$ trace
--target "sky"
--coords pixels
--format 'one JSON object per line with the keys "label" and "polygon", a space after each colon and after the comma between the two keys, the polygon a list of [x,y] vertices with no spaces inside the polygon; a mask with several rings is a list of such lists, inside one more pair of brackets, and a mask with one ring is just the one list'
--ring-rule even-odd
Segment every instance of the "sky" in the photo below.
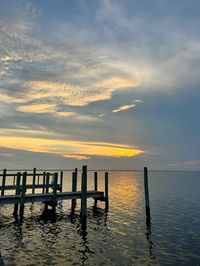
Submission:
{"label": "sky", "polygon": [[200,104],[200,0],[135,0],[61,0],[57,1],[49,0],[0,0],[0,168],[18,169],[23,168],[60,168],[69,169],[87,164],[90,169],[142,169],[145,165],[152,169],[181,170],[200,170]]}

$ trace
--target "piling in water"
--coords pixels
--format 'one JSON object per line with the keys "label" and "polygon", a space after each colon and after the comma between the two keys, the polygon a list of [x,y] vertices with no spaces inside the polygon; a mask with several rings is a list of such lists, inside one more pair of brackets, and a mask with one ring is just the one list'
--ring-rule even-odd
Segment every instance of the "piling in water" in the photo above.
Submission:
{"label": "piling in water", "polygon": [[109,207],[108,192],[108,172],[105,172],[105,197],[106,211],[108,211]]}
{"label": "piling in water", "polygon": [[21,192],[20,207],[20,216],[22,219],[24,212],[24,206],[25,200],[26,186],[27,172],[24,172],[22,178],[22,185]]}
{"label": "piling in water", "polygon": [[144,184],[145,194],[145,198],[146,214],[146,218],[149,219],[150,219],[150,207],[149,196],[148,181],[148,171],[147,167],[144,167]]}
{"label": "piling in water", "polygon": [[81,215],[83,219],[87,217],[87,167],[86,165],[82,167],[82,174],[81,191]]}
{"label": "piling in water", "polygon": [[[21,176],[21,172],[18,172],[17,174],[16,185],[16,189],[15,194],[18,195],[20,194],[20,184]],[[16,216],[17,216],[18,212],[18,203],[15,203],[14,208],[13,215]]]}

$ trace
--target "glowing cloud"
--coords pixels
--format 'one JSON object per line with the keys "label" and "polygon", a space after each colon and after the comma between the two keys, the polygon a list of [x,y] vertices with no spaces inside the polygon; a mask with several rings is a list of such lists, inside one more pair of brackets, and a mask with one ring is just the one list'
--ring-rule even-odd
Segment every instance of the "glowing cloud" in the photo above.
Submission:
{"label": "glowing cloud", "polygon": [[145,152],[134,148],[128,145],[117,144],[113,143],[79,141],[60,139],[34,137],[22,137],[11,135],[1,135],[1,142],[0,146],[3,148],[7,148],[12,149],[28,151],[44,153],[51,153],[68,158],[81,159],[89,159],[90,156],[117,157],[132,157]]}
{"label": "glowing cloud", "polygon": [[55,108],[54,105],[46,104],[34,104],[32,105],[24,105],[17,108],[17,110],[21,112],[36,113],[50,113],[55,112]]}
{"label": "glowing cloud", "polygon": [[112,112],[114,113],[126,110],[131,109],[129,108],[133,108],[137,105],[133,104],[130,104],[132,105],[127,105],[121,106],[118,108],[113,110]]}

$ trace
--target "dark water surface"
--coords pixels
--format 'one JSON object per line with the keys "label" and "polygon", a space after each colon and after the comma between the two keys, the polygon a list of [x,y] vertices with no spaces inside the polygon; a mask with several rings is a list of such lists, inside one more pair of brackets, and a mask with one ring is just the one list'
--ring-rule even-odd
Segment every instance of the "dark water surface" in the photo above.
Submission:
{"label": "dark water surface", "polygon": [[[97,211],[93,211],[93,201],[88,199],[88,224],[86,233],[82,233],[79,213],[80,209],[79,201],[74,215],[70,215],[70,201],[59,202],[55,215],[43,213],[44,208],[42,203],[26,204],[23,222],[15,220],[12,215],[13,205],[0,206],[0,249],[6,265],[107,265],[200,265],[200,172],[165,172],[153,171],[149,173],[149,187],[151,210],[151,224],[146,223],[143,186],[143,172],[123,172],[109,172],[109,183],[110,206],[108,214],[104,210],[104,203],[100,203]],[[71,183],[70,172],[65,172],[65,187],[70,191]],[[100,171],[100,188],[103,189],[104,181],[103,177],[104,173]],[[88,179],[90,190],[93,186],[93,177],[91,172]]]}

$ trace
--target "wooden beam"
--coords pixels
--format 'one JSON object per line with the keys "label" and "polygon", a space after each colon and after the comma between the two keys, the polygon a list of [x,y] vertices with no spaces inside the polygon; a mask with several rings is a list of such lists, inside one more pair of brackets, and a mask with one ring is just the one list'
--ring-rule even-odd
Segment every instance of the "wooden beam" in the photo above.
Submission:
{"label": "wooden beam", "polygon": [[4,195],[6,180],[6,174],[7,170],[5,169],[3,169],[3,173],[2,182],[2,186],[1,195],[3,196]]}
{"label": "wooden beam", "polygon": [[87,167],[85,164],[82,168],[82,174],[81,191],[81,214],[82,218],[86,218],[87,216]]}

